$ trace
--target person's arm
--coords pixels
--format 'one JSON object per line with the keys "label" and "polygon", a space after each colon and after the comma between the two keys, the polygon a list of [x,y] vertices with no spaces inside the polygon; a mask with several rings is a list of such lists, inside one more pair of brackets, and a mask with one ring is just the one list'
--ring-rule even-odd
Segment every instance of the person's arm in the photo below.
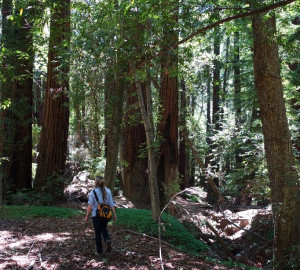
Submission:
{"label": "person's arm", "polygon": [[116,212],[115,213],[115,208],[113,205],[111,208],[113,213],[113,217],[114,221],[117,219]]}
{"label": "person's arm", "polygon": [[87,209],[86,213],[85,222],[88,222],[89,215],[92,210],[92,205],[90,204],[89,203]]}

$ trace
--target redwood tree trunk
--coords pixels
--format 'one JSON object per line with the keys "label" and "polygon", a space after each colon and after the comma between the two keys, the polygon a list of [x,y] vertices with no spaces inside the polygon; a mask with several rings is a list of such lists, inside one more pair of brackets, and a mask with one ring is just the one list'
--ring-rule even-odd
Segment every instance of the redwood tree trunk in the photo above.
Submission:
{"label": "redwood tree trunk", "polygon": [[[123,142],[122,146],[123,150],[123,164],[124,162],[122,178],[124,195],[132,200],[137,207],[144,207],[148,208],[150,205],[150,197],[148,177],[147,171],[148,167],[148,156],[146,151],[146,135],[145,128],[142,122],[141,112],[139,106],[138,96],[136,95],[137,91],[135,82],[127,88],[126,111],[123,135]],[[146,83],[140,83],[145,105],[146,103]]]}
{"label": "redwood tree trunk", "polygon": [[147,145],[148,151],[148,174],[151,203],[152,216],[153,220],[158,221],[160,214],[160,203],[158,185],[156,170],[155,145],[154,144],[154,131],[152,105],[152,97],[150,83],[150,70],[147,66],[147,74],[146,97],[146,105],[144,100],[142,87],[139,78],[138,74],[136,70],[135,64],[132,64],[132,68],[134,72],[135,78],[136,89],[138,94],[139,106],[141,113],[146,133]]}
{"label": "redwood tree trunk", "polygon": [[69,41],[70,27],[69,23],[70,5],[70,0],[57,0],[52,3],[50,29],[50,35],[48,59],[48,66],[46,92],[41,135],[39,146],[38,164],[36,178],[34,184],[34,188],[39,188],[43,187],[50,177],[58,177],[64,174],[67,151],[67,145],[69,121],[69,84],[68,79],[69,63],[67,55],[68,45],[66,48],[62,41]]}
{"label": "redwood tree trunk", "polygon": [[[169,49],[161,59],[161,66],[162,70],[161,79],[160,97],[161,103],[161,120],[156,131],[161,135],[162,141],[160,145],[157,170],[157,175],[161,198],[163,198],[165,194],[163,184],[169,185],[177,179],[178,148],[178,85],[177,70],[178,66],[177,51],[177,45],[173,49]],[[168,18],[166,18],[166,24],[174,25],[174,28],[171,27],[165,28],[164,33],[166,46],[169,48],[170,44],[176,44],[178,40],[178,34],[175,29],[176,22],[178,21],[178,10],[177,1],[172,1],[172,3],[167,3],[168,7],[173,6],[174,13]],[[165,200],[161,200],[162,205]]]}
{"label": "redwood tree trunk", "polygon": [[259,101],[267,163],[268,170],[271,186],[271,195],[275,227],[274,255],[275,256],[274,269],[291,269],[288,259],[293,258],[293,247],[298,248],[298,253],[300,246],[300,211],[299,180],[294,168],[294,159],[292,149],[292,145],[289,131],[283,94],[278,51],[278,47],[275,39],[276,27],[275,16],[268,14],[268,18],[265,18],[261,15],[254,16],[252,21],[254,40],[254,66],[255,84]]}
{"label": "redwood tree trunk", "polygon": [[[32,93],[32,82],[33,60],[32,39],[31,26],[33,17],[30,10],[24,8],[24,12],[21,17],[16,11],[16,17],[17,23],[8,19],[8,16],[13,13],[13,9],[20,10],[20,1],[9,1],[3,0],[2,5],[2,45],[5,49],[4,54],[1,73],[4,79],[1,83],[0,104],[8,104],[10,105],[3,109],[0,115],[1,123],[0,146],[1,158],[5,158],[0,161],[1,167],[0,178],[1,192],[0,204],[3,204],[5,200],[6,185],[10,185],[15,191],[24,188],[31,188],[32,176],[32,105],[33,98]],[[20,52],[28,57],[21,57]]]}

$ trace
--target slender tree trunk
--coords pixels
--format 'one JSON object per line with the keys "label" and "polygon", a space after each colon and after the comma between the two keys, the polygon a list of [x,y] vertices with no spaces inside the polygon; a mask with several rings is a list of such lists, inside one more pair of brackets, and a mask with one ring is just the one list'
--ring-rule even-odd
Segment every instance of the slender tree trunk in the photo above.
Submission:
{"label": "slender tree trunk", "polygon": [[216,58],[214,59],[213,80],[213,91],[212,98],[213,96],[212,117],[212,122],[216,130],[220,130],[220,70],[221,70],[220,66],[220,62],[218,58],[220,55],[220,41],[221,43],[220,35],[220,31],[219,27],[215,27],[214,40],[214,54]]}
{"label": "slender tree trunk", "polygon": [[[207,67],[205,68],[207,76],[206,89],[207,100],[206,105],[206,142],[209,147],[211,145],[211,141],[210,137],[212,136],[212,129],[211,110],[211,81],[210,70],[209,66],[205,66]],[[209,152],[206,156],[205,161],[205,168],[208,168],[210,161],[211,157]],[[205,186],[204,184],[203,187]]]}
{"label": "slender tree trunk", "polygon": [[[225,66],[223,76],[223,94],[224,94],[222,98],[222,102],[223,106],[226,106],[225,101],[226,103],[225,97],[225,93],[226,95],[228,91],[227,87],[228,85],[228,81],[230,73],[230,68],[228,67],[229,53],[230,41],[230,37],[227,37],[226,41],[226,45],[225,62]],[[223,107],[222,109],[221,107],[222,113],[224,113]]]}
{"label": "slender tree trunk", "polygon": [[[221,128],[220,121],[220,67],[220,63],[218,58],[220,54],[220,41],[221,43],[220,34],[220,28],[216,26],[214,36],[214,52],[216,59],[214,60],[213,79],[213,89],[212,99],[213,97],[212,104],[213,102],[212,111],[212,125],[217,132]],[[207,199],[210,204],[216,204],[218,201],[218,197],[215,196],[216,193],[211,189],[211,185],[208,185],[207,195]],[[218,158],[214,156],[210,158],[210,165],[213,171],[216,172],[219,170]],[[219,187],[219,179],[216,177],[214,177],[214,184]],[[217,145],[210,144],[212,149],[217,147]],[[212,155],[213,151],[209,154]]]}
{"label": "slender tree trunk", "polygon": [[160,203],[158,187],[156,172],[156,164],[154,138],[154,127],[153,122],[152,103],[152,99],[150,83],[150,73],[151,72],[147,71],[148,76],[148,83],[146,86],[146,106],[144,100],[142,87],[136,69],[135,65],[133,63],[132,67],[135,77],[136,89],[138,94],[139,104],[139,108],[140,108],[143,121],[146,133],[147,144],[148,152],[148,172],[150,192],[152,216],[153,220],[158,221],[160,213]]}
{"label": "slender tree trunk", "polygon": [[[62,176],[64,172],[67,152],[67,145],[69,121],[69,83],[68,79],[69,63],[67,53],[69,41],[70,29],[69,19],[70,11],[70,0],[56,0],[52,5],[51,13],[50,34],[47,79],[45,102],[43,116],[43,121],[39,149],[38,164],[36,178],[34,184],[34,189],[42,188],[51,177],[57,177]],[[67,46],[63,43],[67,40]],[[59,188],[63,189],[63,185]]]}
{"label": "slender tree trunk", "polygon": [[280,73],[280,67],[278,51],[278,47],[275,39],[276,27],[275,16],[268,14],[267,18],[261,15],[254,15],[252,21],[254,41],[254,72],[255,84],[259,101],[267,163],[268,170],[271,186],[271,195],[274,220],[274,235],[275,239],[274,244],[274,269],[292,269],[288,262],[294,255],[294,248],[300,250],[300,201],[299,180],[294,168],[294,160],[291,141],[286,113],[285,104]]}
{"label": "slender tree trunk", "polygon": [[[240,76],[241,72],[240,67],[240,34],[237,30],[234,34],[234,62],[233,67],[234,79],[233,84],[234,82],[234,104],[235,116],[234,114],[235,120],[235,133],[236,141],[239,136],[241,129],[241,97],[240,99],[241,91],[241,81]],[[248,177],[243,176],[237,179],[238,191],[238,195],[235,201],[235,204],[240,205],[244,204],[248,204],[248,202],[244,200],[245,196],[244,192],[246,189]],[[242,154],[241,150],[238,144],[235,147],[235,166],[236,170],[241,169],[242,163],[242,158],[241,154]]]}
{"label": "slender tree trunk", "polygon": [[93,158],[100,157],[101,155],[101,136],[99,128],[99,122],[100,122],[99,118],[100,114],[100,109],[99,111],[100,106],[98,96],[96,91],[97,89],[95,85],[91,85],[93,98],[92,102],[93,118],[91,125],[92,127],[93,148],[91,152]]}
{"label": "slender tree trunk", "polygon": [[[181,181],[180,186],[181,184],[181,191],[185,188],[190,186],[189,183],[188,163],[188,158],[185,139],[181,131],[180,130],[179,137],[179,150],[178,167],[178,171]],[[181,88],[182,90],[180,96],[180,119],[181,125],[185,126],[186,124],[186,109],[187,105],[186,94],[186,87],[184,79],[182,79],[181,82]]]}
{"label": "slender tree trunk", "polygon": [[[14,10],[20,11],[20,0],[15,2],[4,0],[2,3],[2,45],[4,49],[5,47],[1,73],[4,79],[1,83],[0,104],[5,105],[0,114],[1,123],[0,138],[0,151],[1,155],[0,166],[0,204],[4,204],[7,185],[11,185],[15,191],[24,188],[31,188],[32,176],[32,113],[33,95],[32,88],[33,82],[32,78],[33,64],[32,35],[31,31],[32,15],[30,10],[24,8],[23,14],[16,13],[16,23],[7,18],[12,14]],[[22,58],[19,52],[27,56]]]}
{"label": "slender tree trunk", "polygon": [[108,78],[113,78],[113,80],[107,82],[107,89],[106,112],[106,152],[106,158],[105,177],[106,185],[113,191],[115,186],[116,172],[119,149],[119,145],[121,137],[121,128],[123,112],[123,103],[125,88],[125,83],[124,79],[120,79],[122,75],[126,73],[124,70],[124,65],[126,68],[126,64],[118,59],[116,59],[117,73],[114,78],[111,74]]}
{"label": "slender tree trunk", "polygon": [[207,182],[210,187],[211,190],[214,194],[218,201],[218,204],[223,206],[223,210],[225,205],[225,200],[222,195],[219,189],[215,184],[213,177],[211,177],[209,172],[205,167],[205,165],[200,158],[198,153],[190,139],[189,140],[188,133],[186,128],[185,126],[182,130],[182,133],[184,136],[188,146],[192,153],[195,159],[198,164],[203,175],[205,175]]}

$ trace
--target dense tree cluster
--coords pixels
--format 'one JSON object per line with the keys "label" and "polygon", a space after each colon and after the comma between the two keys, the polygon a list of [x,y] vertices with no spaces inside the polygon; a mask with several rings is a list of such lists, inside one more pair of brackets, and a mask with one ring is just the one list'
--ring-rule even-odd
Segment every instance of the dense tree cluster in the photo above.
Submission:
{"label": "dense tree cluster", "polygon": [[104,174],[108,186],[113,190],[120,190],[139,207],[151,208],[153,219],[157,220],[161,209],[173,195],[187,187],[196,185],[204,188],[209,203],[221,208],[229,204],[243,205],[272,203],[275,228],[275,269],[284,269],[287,255],[300,247],[299,169],[300,139],[299,135],[300,69],[299,35],[300,31],[300,3],[294,0],[278,1],[244,1],[114,0],[67,0],[2,0],[1,5],[0,148],[0,204],[12,203],[15,193],[33,189],[35,193],[47,192],[57,199],[62,198],[66,172],[69,168],[89,171],[91,179],[97,174]]}

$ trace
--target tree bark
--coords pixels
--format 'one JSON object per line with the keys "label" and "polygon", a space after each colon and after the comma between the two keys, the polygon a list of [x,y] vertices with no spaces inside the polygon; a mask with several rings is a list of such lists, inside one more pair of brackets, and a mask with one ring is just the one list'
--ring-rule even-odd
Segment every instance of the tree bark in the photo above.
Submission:
{"label": "tree bark", "polygon": [[125,88],[125,84],[124,79],[116,79],[127,72],[123,72],[125,66],[126,68],[126,64],[117,58],[112,65],[116,65],[117,74],[116,78],[110,74],[108,78],[113,80],[107,82],[106,92],[106,105],[105,109],[106,111],[105,115],[106,129],[106,155],[105,178],[106,184],[113,192],[114,190],[116,175],[117,164],[119,149],[119,145],[121,137],[121,128],[123,112],[123,103]]}
{"label": "tree bark", "polygon": [[[235,113],[234,117],[235,123],[235,130],[234,135],[237,142],[238,138],[241,131],[241,120],[242,122],[241,113],[242,113],[241,106],[241,82],[240,75],[241,77],[240,58],[240,34],[238,30],[234,34],[234,53],[233,74],[234,78],[233,82],[234,86],[234,109]],[[237,198],[235,200],[235,204],[240,205],[247,204],[251,203],[251,197],[247,196],[247,200],[245,200],[245,192],[248,180],[248,176],[241,176],[236,182],[238,194]],[[241,169],[243,159],[242,156],[242,150],[238,142],[235,146],[234,156],[235,154],[235,169],[237,170]]]}
{"label": "tree bark", "polygon": [[[5,0],[2,3],[2,46],[5,48],[4,53],[1,72],[4,79],[1,83],[0,104],[4,105],[8,102],[6,107],[1,109],[0,116],[1,122],[0,127],[0,148],[1,156],[0,165],[1,169],[0,176],[0,204],[5,203],[5,196],[7,185],[10,185],[14,191],[24,188],[31,188],[32,176],[32,112],[33,94],[32,89],[33,81],[32,77],[33,65],[33,55],[31,26],[33,18],[30,10],[24,8],[23,14],[19,14],[21,2],[19,1],[14,2]],[[13,10],[16,10],[15,18],[16,22],[12,22],[7,16],[13,14]]]}
{"label": "tree bark", "polygon": [[[180,130],[179,135],[179,148],[178,167],[178,171],[181,182],[180,184],[181,186],[181,190],[183,190],[188,187],[190,186],[189,181],[189,174],[188,170],[189,158],[186,148],[186,144],[184,136]],[[186,91],[186,87],[184,79],[182,79],[181,82],[181,88],[182,90],[180,96],[180,121],[183,126],[187,125],[186,124],[186,110],[187,106]]]}
{"label": "tree bark", "polygon": [[254,41],[254,72],[255,84],[259,101],[267,163],[269,177],[271,185],[271,194],[274,222],[274,239],[274,255],[275,259],[274,264],[274,269],[290,269],[289,260],[289,256],[293,256],[293,247],[300,248],[300,207],[299,180],[295,171],[291,140],[288,126],[280,72],[280,67],[278,51],[278,47],[275,39],[276,27],[275,16],[269,14],[267,18],[261,15],[257,15],[253,17],[252,22]]}
{"label": "tree bark", "polygon": [[[123,167],[122,172],[123,189],[124,195],[130,199],[137,207],[143,207],[147,208],[151,205],[150,201],[150,197],[148,177],[148,158],[147,151],[145,151],[146,146],[146,135],[145,128],[142,122],[142,118],[137,94],[136,83],[132,83],[127,89],[126,107],[127,107],[124,126],[122,147],[123,151]],[[144,104],[146,104],[146,82],[140,82],[140,86],[142,90],[143,100]]]}
{"label": "tree bark", "polygon": [[46,92],[41,135],[39,146],[38,164],[34,188],[37,189],[42,188],[51,177],[59,177],[63,175],[65,167],[67,151],[67,145],[69,121],[69,83],[68,79],[69,65],[69,60],[67,54],[69,48],[70,28],[69,18],[70,12],[70,0],[56,0],[52,5],[51,11],[50,34]]}
{"label": "tree bark", "polygon": [[[160,59],[162,72],[161,77],[160,98],[161,104],[161,111],[160,109],[161,119],[156,130],[159,133],[162,139],[160,146],[159,153],[157,171],[157,176],[159,183],[161,203],[164,204],[165,191],[163,186],[167,186],[177,179],[178,147],[178,83],[177,72],[178,66],[177,47],[172,47],[167,54]],[[167,26],[169,24],[174,26],[174,28],[165,26],[164,33],[164,41],[167,45],[172,44],[176,44],[178,40],[178,34],[175,27],[178,21],[178,5],[177,1],[171,1],[163,4],[174,11],[164,19]]]}
{"label": "tree bark", "polygon": [[[218,26],[214,30],[214,53],[215,57],[214,62],[213,76],[212,103],[212,125],[215,133],[221,129],[220,120],[220,82],[220,62],[218,58],[220,54],[220,44],[221,40],[220,35],[220,30]],[[212,170],[216,173],[219,169],[219,158],[215,156],[211,156],[217,152],[213,150],[218,146],[215,144],[210,144],[210,153],[209,162]],[[207,190],[207,202],[213,205],[218,203],[218,197],[215,196],[216,193],[211,189],[212,185],[209,184]],[[219,179],[215,176],[213,180],[216,186],[219,186]]]}
{"label": "tree bark", "polygon": [[153,220],[158,221],[160,213],[160,203],[158,187],[156,171],[156,164],[154,138],[154,130],[152,109],[151,92],[150,84],[149,71],[147,71],[148,77],[148,83],[146,87],[146,97],[147,103],[146,101],[147,106],[145,106],[142,87],[136,69],[135,64],[132,64],[132,68],[134,72],[135,76],[136,89],[138,94],[139,104],[139,108],[140,108],[143,121],[146,133],[147,144],[148,152],[148,169],[151,204],[152,216]]}

